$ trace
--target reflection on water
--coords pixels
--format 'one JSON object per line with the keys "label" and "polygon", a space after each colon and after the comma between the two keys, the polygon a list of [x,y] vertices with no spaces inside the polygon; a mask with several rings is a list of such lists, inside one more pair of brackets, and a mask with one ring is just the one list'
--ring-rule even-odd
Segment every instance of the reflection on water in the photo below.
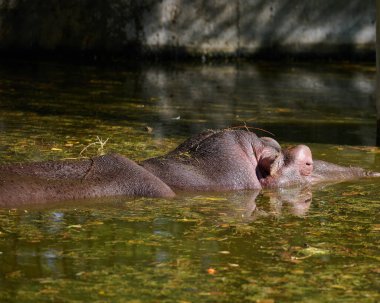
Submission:
{"label": "reflection on water", "polygon": [[[77,201],[25,209],[0,209],[0,302],[11,302],[90,302],[336,302],[379,302],[379,197],[379,180],[361,180],[310,189],[291,188],[277,191],[189,194],[172,200],[156,199],[102,199],[95,201]],[[309,142],[315,157],[341,164],[361,166],[380,171],[379,149],[363,145],[374,145],[376,115],[372,97],[374,68],[366,65],[287,65],[251,64],[212,66],[179,66],[168,68],[149,66],[130,69],[126,67],[92,67],[45,64],[12,63],[0,66],[0,163],[77,157],[87,145],[86,156],[100,152],[96,136],[107,143],[104,152],[115,151],[137,160],[162,154],[174,147],[185,138],[204,129],[246,125],[269,130],[282,143]]]}
{"label": "reflection on water", "polygon": [[[1,129],[9,132],[23,127],[32,134],[49,130],[59,137],[69,134],[104,133],[104,127],[119,126],[132,127],[148,125],[154,128],[153,136],[166,138],[173,135],[188,136],[204,129],[246,125],[265,129],[275,134],[279,141],[313,142],[358,145],[375,145],[376,114],[373,96],[375,68],[371,66],[317,65],[249,64],[213,66],[179,66],[168,69],[156,66],[130,69],[119,68],[116,72],[113,68],[98,69],[93,67],[57,66],[25,63],[2,66],[0,70],[0,105],[2,113],[0,117]],[[48,122],[49,118],[56,119],[55,123]],[[32,124],[32,130],[26,127]]]}

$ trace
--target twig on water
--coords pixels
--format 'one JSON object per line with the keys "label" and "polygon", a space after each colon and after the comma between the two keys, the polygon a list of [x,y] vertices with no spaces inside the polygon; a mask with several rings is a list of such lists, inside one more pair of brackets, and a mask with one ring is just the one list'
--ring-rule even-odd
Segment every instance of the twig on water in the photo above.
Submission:
{"label": "twig on water", "polygon": [[247,130],[248,131],[254,130],[258,130],[269,134],[274,137],[275,137],[275,135],[269,131],[266,130],[261,128],[255,127],[251,127],[247,126],[246,122],[243,121],[244,125],[231,127],[228,129],[242,129],[242,128]]}
{"label": "twig on water", "polygon": [[88,150],[89,147],[97,145],[100,145],[98,149],[97,148],[98,155],[103,155],[105,154],[104,147],[107,142],[108,142],[109,138],[107,138],[104,142],[98,135],[97,137],[97,141],[93,142],[89,144],[85,147],[82,150],[79,155],[82,157],[83,157],[83,153],[87,150]]}

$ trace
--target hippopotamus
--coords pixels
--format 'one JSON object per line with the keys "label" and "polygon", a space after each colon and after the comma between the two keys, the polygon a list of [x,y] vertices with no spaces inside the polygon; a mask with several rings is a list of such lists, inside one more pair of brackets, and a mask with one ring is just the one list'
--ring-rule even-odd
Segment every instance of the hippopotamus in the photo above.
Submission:
{"label": "hippopotamus", "polygon": [[282,149],[277,141],[269,137],[258,137],[255,133],[245,130],[225,129],[227,130],[209,130],[188,139],[166,155],[150,159],[137,163],[119,154],[113,154],[78,160],[52,161],[21,164],[0,165],[0,206],[12,207],[17,205],[112,196],[121,196],[134,197],[138,196],[171,198],[184,191],[218,191],[255,190],[265,188],[277,188],[293,186],[306,186],[321,182],[340,181],[364,177],[380,177],[379,173],[367,171],[358,167],[345,167],[322,161],[314,160],[310,148],[304,144]]}
{"label": "hippopotamus", "polygon": [[312,153],[309,147],[305,145],[299,145],[288,148],[282,149],[279,143],[270,137],[258,137],[255,133],[243,130],[223,130],[219,131],[209,130],[187,140],[174,150],[163,156],[143,161],[140,165],[158,177],[174,190],[197,191],[243,190],[252,189],[275,188],[310,185],[322,182],[333,182],[365,177],[380,177],[379,173],[367,171],[358,167],[345,167],[319,160],[313,160]]}

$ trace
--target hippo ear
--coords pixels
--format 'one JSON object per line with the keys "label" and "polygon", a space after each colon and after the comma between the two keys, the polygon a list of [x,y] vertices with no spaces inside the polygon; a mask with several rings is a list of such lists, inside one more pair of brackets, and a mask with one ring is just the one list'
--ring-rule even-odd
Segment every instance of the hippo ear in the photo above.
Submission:
{"label": "hippo ear", "polygon": [[259,165],[262,170],[267,174],[272,176],[276,174],[278,170],[282,167],[284,162],[282,153],[277,151],[272,148],[267,147],[263,149],[259,162]]}
{"label": "hippo ear", "polygon": [[284,164],[284,159],[282,154],[280,153],[278,153],[275,158],[273,162],[272,162],[270,166],[270,170],[269,172],[271,176],[274,176]]}
{"label": "hippo ear", "polygon": [[279,152],[281,151],[281,147],[279,143],[275,140],[273,138],[267,137],[261,137],[260,140],[265,144],[263,145],[269,146],[273,148]]}

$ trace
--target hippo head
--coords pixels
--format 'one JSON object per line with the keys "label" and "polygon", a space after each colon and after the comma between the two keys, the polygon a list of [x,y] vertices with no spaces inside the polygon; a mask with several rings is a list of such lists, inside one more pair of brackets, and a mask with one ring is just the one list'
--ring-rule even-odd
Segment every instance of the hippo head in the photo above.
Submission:
{"label": "hippo head", "polygon": [[299,145],[284,149],[281,149],[280,145],[274,139],[265,137],[260,138],[264,145],[262,152],[258,160],[258,171],[257,175],[261,185],[264,188],[278,188],[296,185],[311,185],[323,182],[335,182],[365,177],[379,177],[380,173],[367,171],[359,167],[346,167],[323,161],[317,160],[313,160],[312,153],[309,147],[305,145]]}
{"label": "hippo head", "polygon": [[181,144],[174,150],[163,156],[146,160],[139,164],[162,180],[171,188],[175,190],[209,191],[273,188],[293,186],[301,186],[326,181],[337,181],[365,176],[362,169],[347,168],[321,161],[313,160],[312,153],[308,146],[302,145],[286,148],[281,148],[280,144],[272,138],[266,137],[259,138],[256,134],[243,130],[226,130],[214,131],[210,130],[190,138]]}
{"label": "hippo head", "polygon": [[313,162],[312,153],[309,147],[305,145],[299,145],[281,150],[281,148],[277,141],[271,138],[265,137],[260,138],[264,145],[264,147],[257,160],[257,176],[262,187],[283,187],[295,184],[303,184],[308,183],[309,179],[313,172]]}

